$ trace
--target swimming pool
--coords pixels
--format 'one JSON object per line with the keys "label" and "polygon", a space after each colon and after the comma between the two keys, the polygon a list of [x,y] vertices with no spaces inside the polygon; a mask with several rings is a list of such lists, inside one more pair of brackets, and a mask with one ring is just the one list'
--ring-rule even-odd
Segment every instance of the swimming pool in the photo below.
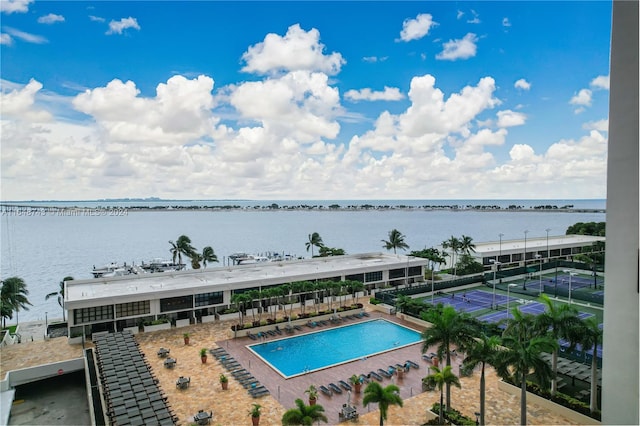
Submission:
{"label": "swimming pool", "polygon": [[279,339],[247,346],[252,352],[262,359],[284,377],[288,378],[340,364],[360,359],[380,353],[410,345],[421,341],[421,336],[419,332],[383,319],[375,319],[367,321],[292,337]]}

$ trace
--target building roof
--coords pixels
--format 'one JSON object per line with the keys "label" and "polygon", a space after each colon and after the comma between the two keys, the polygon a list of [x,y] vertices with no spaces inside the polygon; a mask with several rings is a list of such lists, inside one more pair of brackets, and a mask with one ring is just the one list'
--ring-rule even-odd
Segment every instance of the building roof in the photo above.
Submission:
{"label": "building roof", "polygon": [[[526,245],[527,252],[540,251],[545,251],[548,245],[549,250],[571,247],[590,245],[596,242],[602,242],[607,241],[605,237],[582,235],[564,235],[560,236],[549,236],[547,244],[547,237],[526,238]],[[495,241],[476,243],[475,252],[477,256],[491,256],[499,253],[506,254],[520,251],[521,253],[525,248],[525,240],[524,239]]]}
{"label": "building roof", "polygon": [[65,308],[73,309],[101,304],[121,303],[128,301],[158,298],[157,292],[163,293],[162,297],[185,295],[185,288],[193,294],[280,284],[290,282],[319,279],[366,272],[414,266],[425,266],[428,260],[409,256],[381,253],[366,253],[353,255],[322,257],[308,259],[277,262],[268,262],[244,265],[207,268],[192,270],[144,274],[70,281],[65,283]]}

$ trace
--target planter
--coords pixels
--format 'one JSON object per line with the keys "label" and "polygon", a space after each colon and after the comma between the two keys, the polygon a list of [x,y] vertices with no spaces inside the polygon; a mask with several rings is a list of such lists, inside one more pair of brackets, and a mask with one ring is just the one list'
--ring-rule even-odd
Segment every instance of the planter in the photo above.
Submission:
{"label": "planter", "polygon": [[253,426],[258,426],[260,421],[260,417],[251,417],[252,423]]}
{"label": "planter", "polygon": [[134,326],[130,327],[125,327],[121,330],[124,332],[128,331],[132,333],[134,335],[138,334],[140,330],[138,326]]}
{"label": "planter", "polygon": [[201,356],[201,360],[202,364],[206,364],[207,360],[207,356]]}
{"label": "planter", "polygon": [[76,336],[74,337],[69,337],[68,340],[68,344],[81,344],[82,342],[82,336]]}
{"label": "planter", "polygon": [[185,345],[189,345],[190,339],[189,337],[184,337],[184,343]]}
{"label": "planter", "polygon": [[150,332],[162,330],[167,330],[171,328],[171,324],[169,323],[161,323],[163,324],[149,325],[144,325],[144,332]]}
{"label": "planter", "polygon": [[223,390],[227,390],[228,388],[228,382],[221,382],[221,386]]}
{"label": "planter", "polygon": [[309,398],[309,405],[316,405],[317,399],[315,398]]}
{"label": "planter", "polygon": [[355,391],[356,394],[360,394],[361,392],[362,384],[360,383],[358,383],[354,385]]}
{"label": "planter", "polygon": [[[216,319],[215,315],[210,315],[206,316],[202,316],[201,319],[202,323],[207,323],[214,322]],[[235,314],[236,316],[238,315],[236,314]]]}
{"label": "planter", "polygon": [[190,319],[177,319],[176,322],[176,327],[182,327],[189,326],[190,324]]}

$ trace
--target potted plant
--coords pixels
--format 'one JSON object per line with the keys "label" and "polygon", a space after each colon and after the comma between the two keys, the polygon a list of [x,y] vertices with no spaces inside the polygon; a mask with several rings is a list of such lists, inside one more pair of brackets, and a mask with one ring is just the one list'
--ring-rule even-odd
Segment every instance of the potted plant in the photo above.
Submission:
{"label": "potted plant", "polygon": [[189,345],[189,333],[184,333],[183,336],[184,340],[184,344],[187,345]]}
{"label": "potted plant", "polygon": [[205,364],[207,361],[207,350],[206,348],[202,348],[201,350],[200,348],[200,355],[202,363]]}
{"label": "potted plant", "polygon": [[223,390],[227,390],[228,388],[228,379],[224,374],[220,374],[219,379]]}
{"label": "potted plant", "polygon": [[261,405],[254,403],[249,411],[249,414],[252,420],[252,422],[253,426],[255,426],[259,425],[260,418],[261,412]]}
{"label": "potted plant", "polygon": [[317,389],[314,385],[310,385],[304,392],[308,394],[309,405],[315,405],[317,400],[318,393]]}
{"label": "potted plant", "polygon": [[352,385],[354,386],[355,392],[357,394],[361,393],[361,390],[362,382],[359,376],[355,374],[351,376],[349,380]]}

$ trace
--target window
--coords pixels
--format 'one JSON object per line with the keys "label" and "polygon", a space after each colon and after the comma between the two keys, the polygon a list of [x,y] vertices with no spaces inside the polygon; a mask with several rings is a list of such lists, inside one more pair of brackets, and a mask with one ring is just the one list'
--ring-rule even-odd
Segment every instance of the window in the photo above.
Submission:
{"label": "window", "polygon": [[135,302],[119,304],[116,304],[116,316],[117,318],[133,316],[148,314],[150,313],[150,301],[142,301],[138,302]]}
{"label": "window", "polygon": [[420,266],[413,266],[415,267],[410,267],[408,270],[408,275],[411,276],[421,276],[422,274],[422,267]]}
{"label": "window", "polygon": [[106,305],[97,307],[83,308],[74,310],[74,324],[81,324],[93,322],[113,319],[113,307],[110,305]]}
{"label": "window", "polygon": [[382,271],[375,271],[373,272],[369,272],[365,273],[365,282],[383,281],[383,275]]}
{"label": "window", "polygon": [[354,275],[349,275],[345,276],[345,280],[349,280],[354,281],[364,282],[364,274],[352,274]]}
{"label": "window", "polygon": [[389,279],[402,278],[400,277],[404,278],[405,276],[406,270],[405,268],[402,268],[398,269],[393,269],[389,271]]}
{"label": "window", "polygon": [[211,292],[209,293],[195,294],[195,306],[198,307],[223,303],[223,292]]}
{"label": "window", "polygon": [[189,295],[190,296],[183,296],[170,298],[160,299],[160,308],[161,312],[174,311],[193,308],[193,297]]}

